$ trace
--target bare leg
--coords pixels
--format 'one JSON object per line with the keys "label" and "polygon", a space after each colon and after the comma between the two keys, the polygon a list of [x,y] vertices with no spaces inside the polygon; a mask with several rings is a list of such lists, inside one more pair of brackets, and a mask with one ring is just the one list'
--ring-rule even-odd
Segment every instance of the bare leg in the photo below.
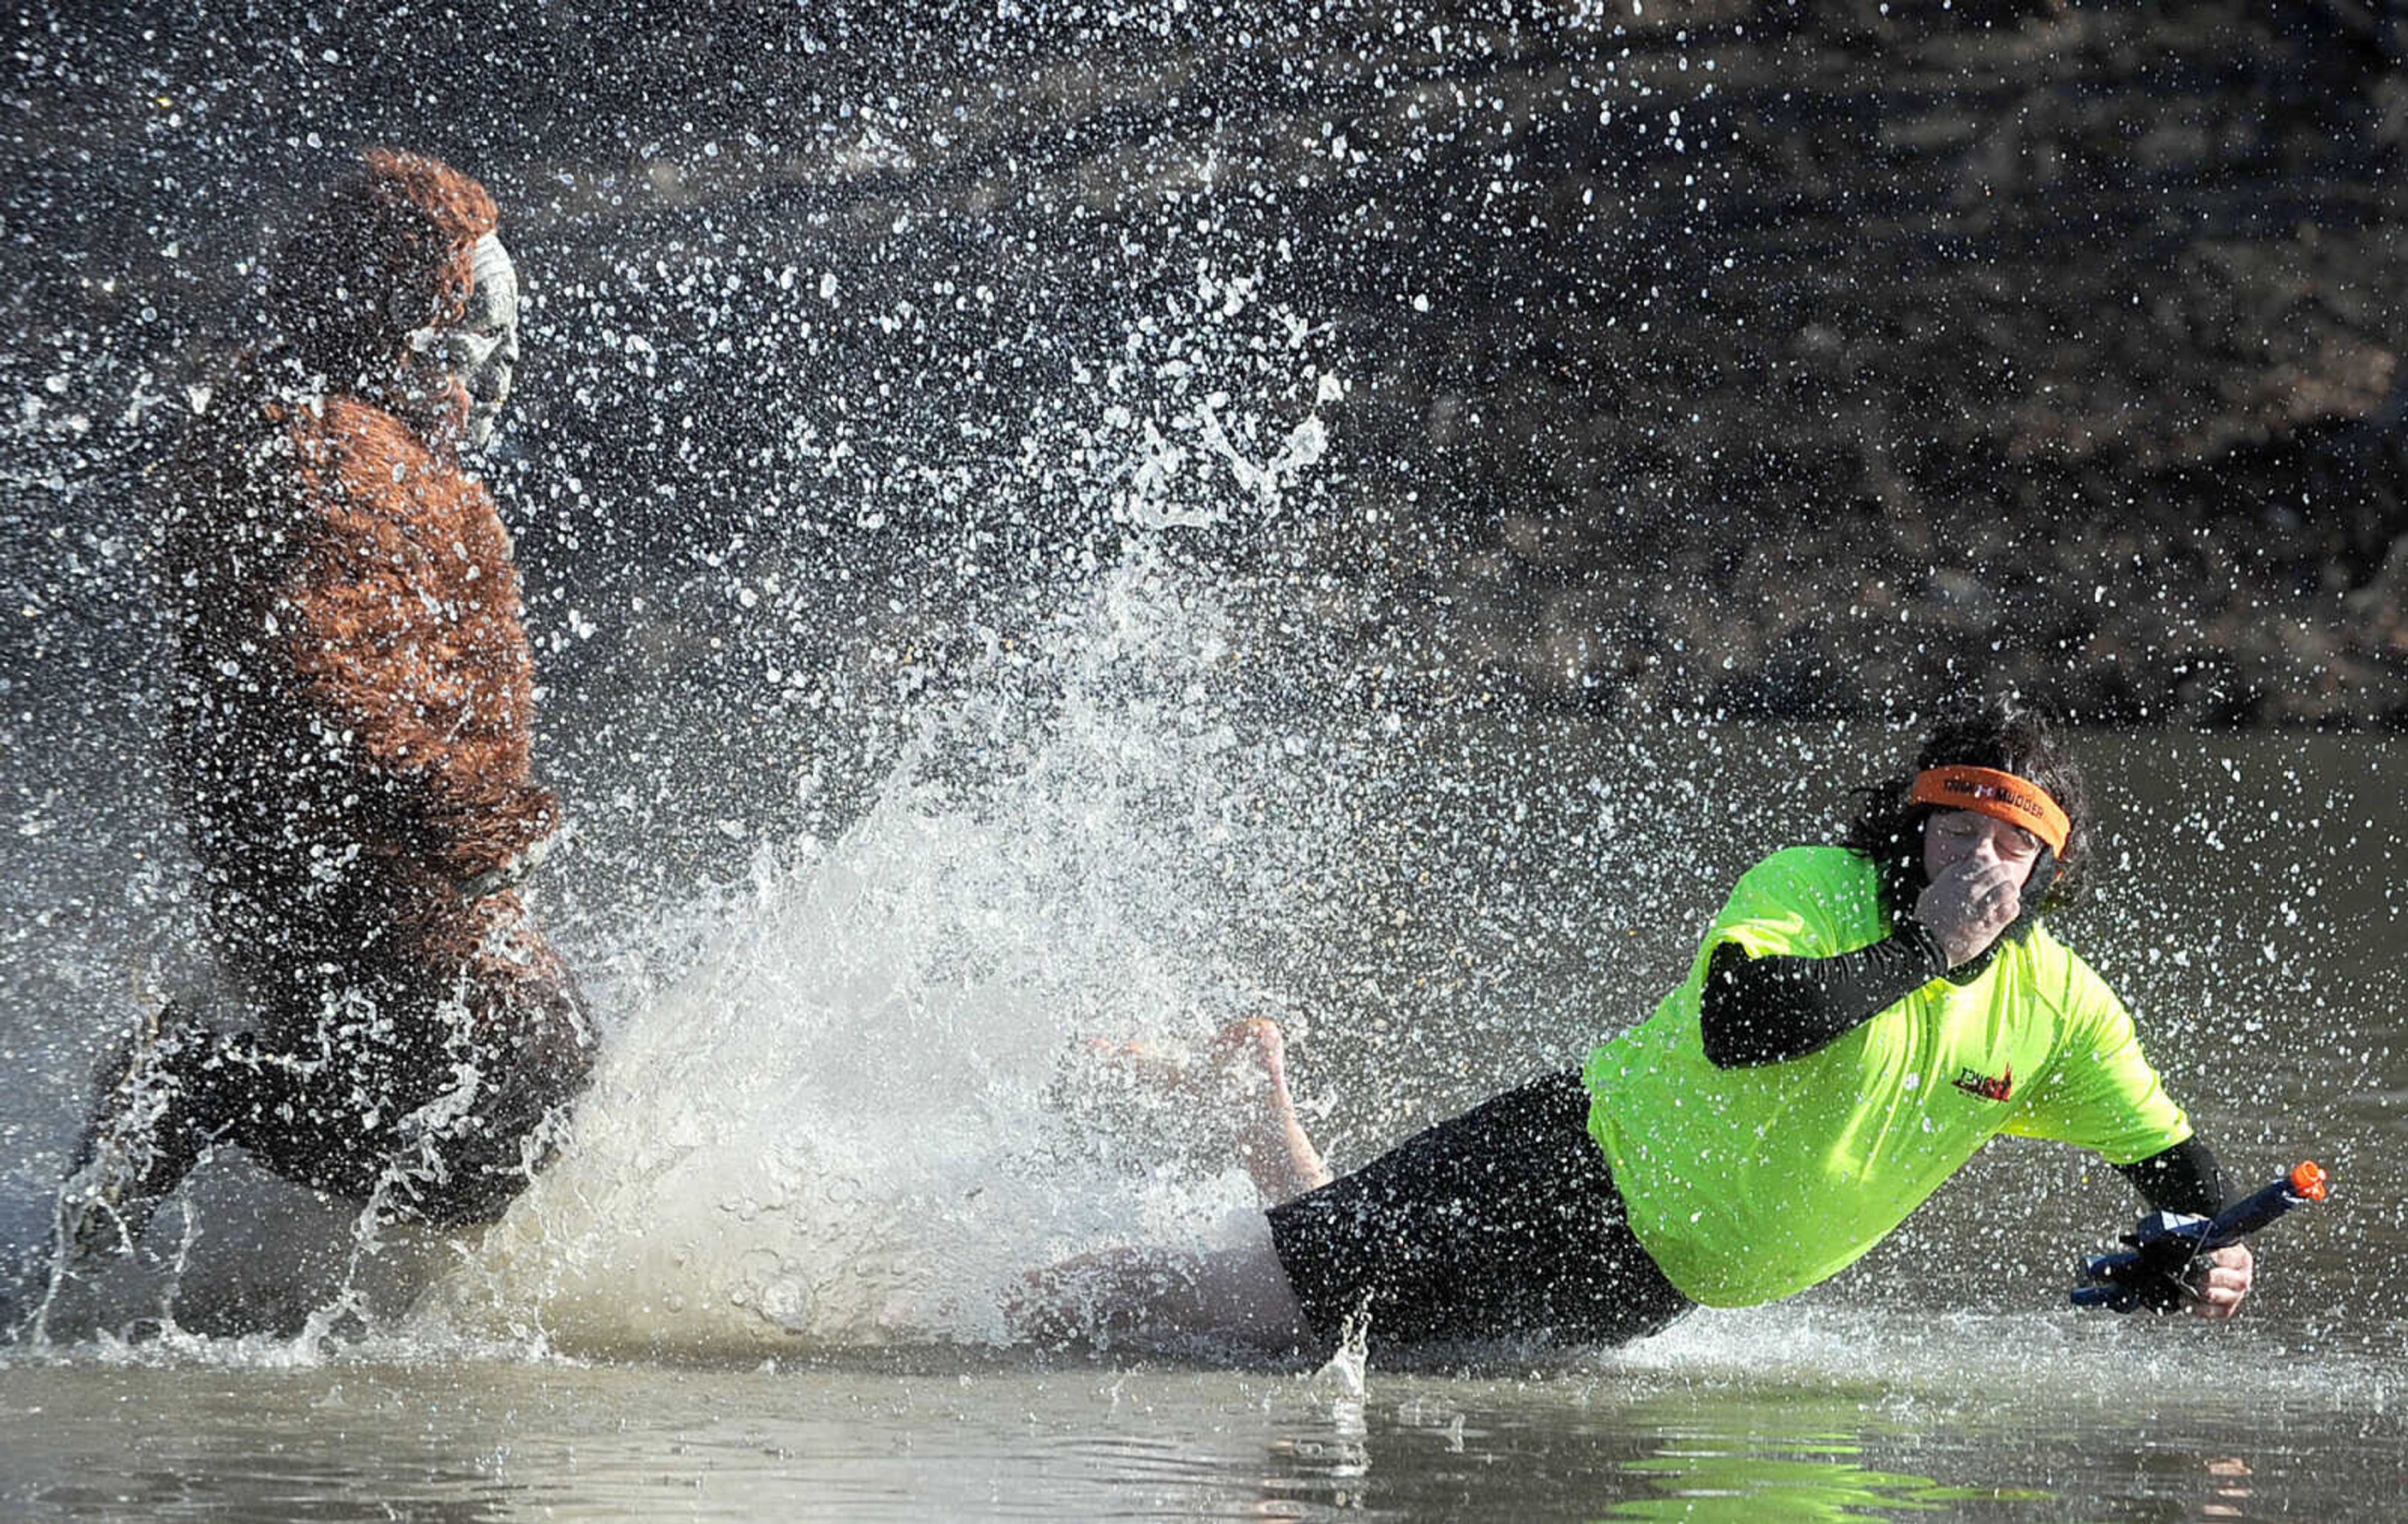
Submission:
{"label": "bare leg", "polygon": [[1238,1132],[1236,1151],[1268,1204],[1279,1205],[1329,1183],[1332,1173],[1301,1123],[1285,1075],[1283,1035],[1275,1022],[1261,1017],[1233,1022],[1216,1037],[1212,1052],[1218,1067],[1233,1081]]}
{"label": "bare leg", "polygon": [[1192,1064],[1142,1045],[1090,1044],[1090,1049],[1129,1080],[1171,1101],[1183,1116],[1201,1115],[1243,1165],[1268,1204],[1278,1205],[1327,1183],[1332,1175],[1300,1121],[1285,1074],[1283,1034],[1274,1020],[1250,1017],[1231,1023],[1215,1035],[1204,1059]]}
{"label": "bare leg", "polygon": [[1311,1348],[1313,1335],[1273,1250],[1266,1222],[1257,1235],[1236,1246],[1203,1253],[1131,1247],[1081,1256],[1027,1275],[1005,1310],[1016,1338],[1048,1346],[1129,1347],[1161,1350],[1201,1342],[1275,1354]]}
{"label": "bare leg", "polygon": [[[1084,1255],[1027,1274],[1004,1308],[1016,1338],[1051,1346],[1163,1347],[1198,1341],[1277,1353],[1307,1348],[1313,1336],[1272,1245],[1268,1218],[1256,1218],[1244,1243],[1205,1253],[1125,1246]],[[1206,1061],[1190,1066],[1138,1047],[1094,1046],[1098,1054],[1141,1083],[1162,1090],[1179,1101],[1209,1108],[1229,1130],[1231,1147],[1266,1201],[1275,1206],[1328,1183],[1332,1175],[1302,1124],[1286,1079],[1283,1033],[1268,1018],[1234,1021],[1214,1037]]]}

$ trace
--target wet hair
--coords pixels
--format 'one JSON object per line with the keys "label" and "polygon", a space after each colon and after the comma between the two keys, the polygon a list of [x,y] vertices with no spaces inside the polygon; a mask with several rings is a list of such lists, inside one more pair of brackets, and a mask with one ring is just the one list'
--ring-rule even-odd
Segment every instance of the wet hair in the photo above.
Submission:
{"label": "wet hair", "polygon": [[472,257],[477,241],[498,229],[498,208],[482,184],[433,157],[388,148],[371,148],[294,231],[279,253],[268,289],[273,309],[295,357],[342,389],[384,380],[399,366],[408,334],[463,312],[474,282]]}
{"label": "wet hair", "polygon": [[2041,913],[2057,909],[2077,899],[2086,878],[2095,831],[2095,818],[2083,775],[2052,723],[2040,710],[2010,698],[1989,698],[1942,714],[1918,747],[1912,767],[1859,791],[1862,805],[1846,829],[1842,845],[1879,866],[1884,902],[1893,913],[1913,904],[1924,887],[1923,827],[1942,806],[1911,801],[1914,776],[1929,768],[1952,765],[1982,766],[2011,772],[2043,788],[2068,814],[2070,826],[2065,852],[2057,857],[2044,848],[2036,872],[2055,871],[2054,878],[2028,910]]}

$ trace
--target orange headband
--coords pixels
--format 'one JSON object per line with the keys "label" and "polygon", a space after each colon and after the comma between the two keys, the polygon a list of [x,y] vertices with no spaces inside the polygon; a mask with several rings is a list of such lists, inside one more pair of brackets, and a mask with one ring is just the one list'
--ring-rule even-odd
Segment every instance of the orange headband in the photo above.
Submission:
{"label": "orange headband", "polygon": [[2040,786],[2009,772],[1975,766],[1942,766],[1921,772],[1914,780],[1910,802],[1980,812],[2032,832],[2061,858],[2070,835],[2070,819],[2061,806]]}

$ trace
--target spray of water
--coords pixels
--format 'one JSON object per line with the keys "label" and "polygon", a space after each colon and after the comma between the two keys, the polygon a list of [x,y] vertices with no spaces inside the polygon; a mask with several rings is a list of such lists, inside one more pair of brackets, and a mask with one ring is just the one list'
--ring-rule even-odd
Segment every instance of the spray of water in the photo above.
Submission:
{"label": "spray of water", "polygon": [[[462,1258],[429,1306],[459,1326],[673,1348],[996,1339],[1017,1275],[1054,1258],[1106,1243],[1191,1244],[1250,1202],[1222,1132],[1099,1064],[1085,1040],[1138,1041],[1175,1056],[1238,1015],[1287,1010],[1314,973],[1284,956],[1327,906],[1350,818],[1313,766],[1295,708],[1328,666],[1294,630],[1277,579],[1232,575],[1213,547],[1310,506],[1326,437],[1315,408],[1343,388],[1298,358],[1311,325],[1200,266],[1193,286],[1087,367],[1077,399],[1043,408],[983,506],[1016,522],[1015,503],[1067,492],[1095,526],[1085,555],[1019,585],[1007,617],[952,585],[934,589],[915,645],[950,647],[941,681],[905,658],[808,677],[774,639],[797,590],[825,582],[825,566],[752,564],[740,591],[769,705],[721,690],[713,705],[795,720],[790,808],[724,829],[755,842],[736,881],[664,892],[626,867],[655,851],[636,789],[602,790],[569,896],[588,977],[613,1026],[609,1060],[565,1156],[482,1246],[468,1248],[311,1203],[226,1161],[202,1173],[135,1261],[41,1293],[34,1332],[283,1325],[305,1339],[373,1327],[409,1303],[433,1258]],[[815,723],[900,739],[853,753],[870,780],[820,810],[826,762],[802,741]],[[690,778],[706,746],[664,734],[666,767]],[[312,1261],[265,1297],[250,1263]]]}
{"label": "spray of water", "polygon": [[446,1289],[453,1314],[593,1345],[705,1347],[998,1339],[1016,1276],[1049,1261],[1112,1243],[1198,1246],[1251,1197],[1213,1118],[1125,1094],[1085,1039],[1141,1040],[1176,1053],[1268,997],[1220,933],[1234,917],[1273,911],[1253,890],[1296,876],[1295,850],[1336,838],[1331,812],[1290,775],[1283,748],[1248,735],[1207,698],[1234,652],[1227,609],[1143,553],[1102,576],[1051,631],[1051,706],[1030,713],[1018,655],[993,655],[1001,689],[936,714],[864,816],[834,841],[765,846],[735,901],[691,909],[721,929],[692,971],[629,1018],[580,1118],[575,1145]]}

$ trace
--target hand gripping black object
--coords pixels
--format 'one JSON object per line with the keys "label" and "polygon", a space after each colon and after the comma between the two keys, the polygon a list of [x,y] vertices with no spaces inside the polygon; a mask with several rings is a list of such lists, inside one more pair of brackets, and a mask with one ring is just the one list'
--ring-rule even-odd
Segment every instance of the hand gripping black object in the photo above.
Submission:
{"label": "hand gripping black object", "polygon": [[2294,1207],[2327,1199],[2328,1173],[2314,1161],[2302,1161],[2283,1177],[2225,1208],[2214,1218],[2159,1211],[2142,1218],[2133,1232],[2121,1236],[2128,1250],[2090,1259],[2071,1296],[2075,1306],[2102,1306],[2122,1314],[2144,1307],[2158,1311],[2174,1310],[2198,1295],[2187,1279],[2194,1265],[2208,1254],[2264,1228]]}

